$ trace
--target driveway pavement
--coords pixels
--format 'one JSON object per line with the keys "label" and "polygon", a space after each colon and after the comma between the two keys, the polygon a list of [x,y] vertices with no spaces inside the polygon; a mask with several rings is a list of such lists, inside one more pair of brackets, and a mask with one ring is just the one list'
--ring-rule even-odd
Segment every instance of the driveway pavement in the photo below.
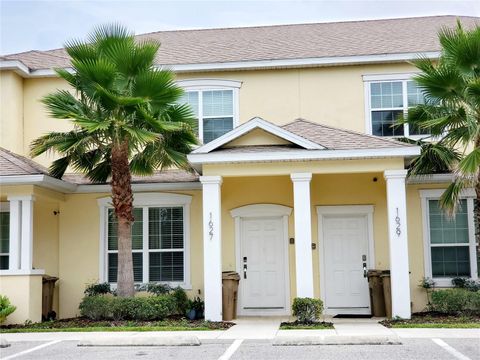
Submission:
{"label": "driveway pavement", "polygon": [[364,345],[306,346],[273,346],[271,340],[204,340],[200,346],[175,347],[78,347],[76,340],[12,342],[9,348],[0,349],[0,359],[5,360],[15,359],[24,360],[36,360],[103,359],[107,360],[140,359],[175,359],[216,360],[285,360],[289,359],[296,360],[326,359],[339,360],[398,360],[402,359],[468,360],[475,360],[480,358],[480,339],[463,339],[459,338],[437,339],[421,338],[423,339],[404,339],[402,345],[376,345],[368,346]]}

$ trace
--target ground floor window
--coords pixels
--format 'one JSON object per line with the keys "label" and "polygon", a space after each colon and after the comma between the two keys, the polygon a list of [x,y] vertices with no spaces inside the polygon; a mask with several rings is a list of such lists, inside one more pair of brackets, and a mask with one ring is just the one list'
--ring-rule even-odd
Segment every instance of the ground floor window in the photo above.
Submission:
{"label": "ground floor window", "polygon": [[476,247],[474,233],[473,208],[473,198],[467,197],[461,199],[457,212],[453,217],[446,215],[440,207],[439,197],[441,196],[442,191],[436,190],[423,190],[424,199],[423,210],[424,211],[425,263],[426,276],[434,279],[438,286],[450,286],[452,277],[460,277],[477,278],[477,270]]}
{"label": "ground floor window", "polygon": [[10,236],[9,231],[10,233],[10,215],[8,203],[1,203],[0,206],[0,270],[9,270],[9,245],[10,241],[9,240]]}
{"label": "ground floor window", "polygon": [[[188,262],[189,256],[188,221],[189,203],[161,205],[151,204],[151,200],[147,205],[136,204],[134,208],[134,221],[132,225],[132,248],[134,275],[134,282],[141,283],[160,282],[174,285],[184,285],[189,283]],[[107,206],[104,210],[106,215],[105,224],[105,280],[111,283],[116,283],[118,267],[118,223],[113,208]],[[188,199],[182,197],[178,199],[184,202]]]}

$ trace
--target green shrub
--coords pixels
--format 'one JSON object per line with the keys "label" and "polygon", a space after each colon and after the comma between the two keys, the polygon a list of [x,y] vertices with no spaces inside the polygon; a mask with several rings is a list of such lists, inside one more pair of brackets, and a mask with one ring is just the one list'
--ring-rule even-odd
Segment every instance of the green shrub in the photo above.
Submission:
{"label": "green shrub", "polygon": [[323,303],[320,299],[308,298],[295,298],[292,307],[292,311],[293,315],[297,317],[299,322],[304,323],[312,323],[318,321],[323,311]]}
{"label": "green shrub", "polygon": [[96,320],[110,319],[111,317],[112,301],[114,298],[110,296],[100,295],[95,295],[93,296],[85,296],[79,306],[80,314],[92,320],[98,321]]}
{"label": "green shrub", "polygon": [[456,288],[454,289],[437,290],[432,293],[432,310],[450,314],[471,313],[480,313],[480,291],[473,292],[465,289]]}
{"label": "green shrub", "polygon": [[185,290],[180,287],[178,287],[173,290],[172,295],[175,299],[176,303],[176,309],[177,313],[181,315],[185,315],[188,310],[189,306],[189,300]]}
{"label": "green shrub", "polygon": [[473,292],[480,291],[480,283],[477,282],[471,279],[460,277],[456,277],[451,280],[451,281],[455,288],[459,288],[466,289]]}
{"label": "green shrub", "polygon": [[85,296],[94,296],[99,295],[110,294],[114,293],[112,291],[109,283],[105,282],[106,283],[94,284],[88,284],[84,292]]}
{"label": "green shrub", "polygon": [[153,320],[161,320],[176,313],[177,309],[177,304],[175,298],[171,295],[166,295],[142,297],[124,298],[102,295],[88,296],[84,297],[79,307],[81,315],[96,321],[101,320],[142,320],[146,321]]}
{"label": "green shrub", "polygon": [[11,304],[9,299],[5,296],[0,295],[0,324],[4,322],[8,316],[16,310],[16,307]]}
{"label": "green shrub", "polygon": [[144,291],[154,295],[164,295],[170,293],[172,289],[171,288],[168,284],[147,283],[149,284],[143,284],[136,286],[136,291]]}

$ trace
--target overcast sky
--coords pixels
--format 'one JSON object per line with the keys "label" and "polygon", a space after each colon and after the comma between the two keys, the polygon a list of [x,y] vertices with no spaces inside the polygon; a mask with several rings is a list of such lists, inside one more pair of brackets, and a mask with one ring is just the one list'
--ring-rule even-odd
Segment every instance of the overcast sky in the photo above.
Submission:
{"label": "overcast sky", "polygon": [[83,37],[97,24],[113,22],[121,22],[137,33],[142,33],[163,30],[244,26],[334,21],[451,14],[460,15],[480,16],[480,1],[396,0],[304,1],[260,1],[254,0],[178,1],[152,0],[148,1],[104,0],[97,1],[81,0],[0,0],[0,54],[7,54],[35,49],[40,50],[59,48],[67,39]]}

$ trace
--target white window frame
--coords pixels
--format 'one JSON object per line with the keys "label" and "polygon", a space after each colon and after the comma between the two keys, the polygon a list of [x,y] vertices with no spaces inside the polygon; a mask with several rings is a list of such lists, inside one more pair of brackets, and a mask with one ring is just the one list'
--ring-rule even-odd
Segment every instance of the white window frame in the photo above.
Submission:
{"label": "white window frame", "polygon": [[[429,278],[434,280],[437,287],[453,287],[451,281],[453,277],[441,277],[433,278],[432,274],[431,253],[431,246],[429,216],[429,200],[438,200],[446,189],[430,189],[428,190],[419,190],[421,200],[423,227],[424,257],[424,265],[425,277]],[[470,265],[471,279],[476,280],[478,279],[476,250],[475,233],[474,218],[474,199],[476,196],[474,189],[470,188],[465,190],[461,194],[461,198],[467,200],[468,231],[469,241],[469,249]]]}
{"label": "white window frame", "polygon": [[[365,104],[365,128],[367,134],[372,135],[372,111],[401,111],[405,114],[408,109],[408,103],[407,82],[412,81],[414,76],[419,74],[417,73],[403,73],[401,74],[381,74],[363,75]],[[402,108],[397,108],[371,109],[371,83],[380,83],[382,82],[402,82],[402,86],[403,104]],[[404,127],[404,136],[383,136],[386,138],[390,138],[407,137],[414,140],[425,139],[431,139],[431,134],[410,135],[409,124],[407,123],[403,125]]]}
{"label": "white window frame", "polygon": [[[143,252],[143,258],[142,260],[143,272],[141,284],[149,283],[149,252],[163,252],[159,249],[149,249],[148,228],[149,224],[148,219],[148,209],[155,207],[183,207],[184,236],[184,282],[157,282],[162,284],[166,284],[172,287],[180,286],[184,289],[188,290],[192,289],[191,280],[190,257],[190,206],[192,198],[190,195],[167,193],[136,193],[134,196],[133,207],[143,208],[143,243],[142,250],[133,250],[136,252]],[[100,212],[100,233],[99,282],[108,282],[108,256],[109,252],[117,252],[108,250],[108,209],[112,207],[111,196],[97,199]],[[111,287],[116,289],[116,283],[110,283]]]}
{"label": "white window frame", "polygon": [[203,117],[203,91],[214,91],[231,90],[233,98],[233,129],[239,125],[239,92],[242,82],[235,80],[213,79],[189,79],[187,80],[183,80],[177,81],[177,85],[183,88],[184,92],[198,92],[198,137],[201,143],[203,143],[203,123],[205,119],[214,118],[218,117]]}
{"label": "white window frame", "polygon": [[[0,212],[10,212],[10,209],[9,202],[0,202]],[[10,269],[10,255],[10,251],[7,253],[1,253],[0,251],[0,256],[8,256],[9,258],[9,268],[1,270],[1,271],[5,271]],[[9,250],[11,245],[10,242],[10,234],[9,236]],[[10,228],[10,223],[9,226]]]}

